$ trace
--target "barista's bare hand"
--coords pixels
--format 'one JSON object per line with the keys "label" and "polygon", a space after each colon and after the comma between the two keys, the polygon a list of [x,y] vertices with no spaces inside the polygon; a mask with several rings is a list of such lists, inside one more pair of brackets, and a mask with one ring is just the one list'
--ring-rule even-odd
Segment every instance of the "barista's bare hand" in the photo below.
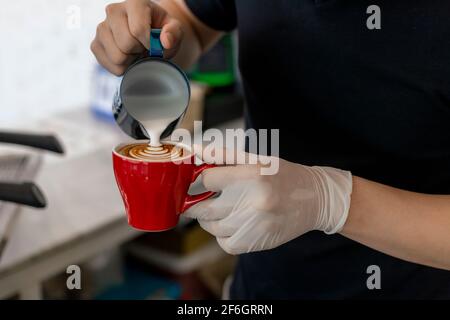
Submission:
{"label": "barista's bare hand", "polygon": [[183,36],[181,25],[179,21],[169,15],[166,10],[157,4],[149,0],[128,0],[121,3],[110,4],[106,8],[106,19],[98,25],[96,36],[91,45],[91,49],[99,62],[103,66],[115,75],[122,75],[128,66],[137,58],[144,55],[149,48],[151,28],[162,28],[161,40],[165,50],[165,58],[171,58],[176,54]]}

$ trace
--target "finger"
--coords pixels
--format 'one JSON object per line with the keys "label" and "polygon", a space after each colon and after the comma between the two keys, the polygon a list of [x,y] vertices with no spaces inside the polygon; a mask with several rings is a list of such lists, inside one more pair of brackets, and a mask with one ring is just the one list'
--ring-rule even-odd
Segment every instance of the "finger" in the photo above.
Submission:
{"label": "finger", "polygon": [[135,56],[126,54],[121,51],[117,45],[114,39],[113,34],[109,26],[106,22],[102,22],[99,26],[97,30],[98,39],[99,39],[108,57],[110,62],[115,65],[127,65],[136,58]]}
{"label": "finger", "polygon": [[235,183],[243,180],[256,179],[260,174],[260,170],[259,166],[255,165],[239,165],[237,166],[225,166],[208,169],[203,172],[201,176],[202,182],[204,186],[207,190],[216,192],[224,190],[228,186],[235,184]]}
{"label": "finger", "polygon": [[182,40],[183,34],[182,28],[180,22],[177,20],[166,17],[165,21],[163,22],[163,26],[161,34],[161,40],[162,44],[165,49],[165,57],[169,59],[173,57],[179,48]]}
{"label": "finger", "polygon": [[209,200],[205,200],[196,204],[183,213],[183,216],[188,218],[195,219],[203,219],[207,216],[210,211],[209,206],[213,200],[211,199]]}
{"label": "finger", "polygon": [[[290,240],[288,239],[279,227],[279,222],[274,224],[273,219],[266,219],[258,214],[248,215],[246,220],[239,223],[239,229],[234,232],[231,236],[218,238],[219,245],[228,253],[234,255],[271,249]],[[280,238],[286,239],[286,241],[280,241]]]}
{"label": "finger", "polygon": [[147,0],[129,0],[125,3],[128,21],[128,26],[129,30],[133,37],[139,41],[145,48],[149,49],[150,43],[150,33],[152,22],[152,3]]}
{"label": "finger", "polygon": [[107,55],[105,50],[100,42],[97,38],[91,43],[91,50],[94,54],[98,62],[106,69],[113,74],[117,76],[118,76],[122,75],[125,71],[126,70],[126,66],[122,65],[116,65],[112,63]]}
{"label": "finger", "polygon": [[236,249],[231,247],[229,243],[230,243],[230,237],[217,237],[217,241],[220,247],[226,252],[231,255],[238,255],[244,253],[245,253],[245,251]]}
{"label": "finger", "polygon": [[132,35],[129,29],[128,21],[128,17],[122,5],[113,9],[107,10],[107,22],[112,32],[114,40],[117,46],[123,53],[128,54],[140,54],[146,50],[144,46]]}
{"label": "finger", "polygon": [[129,29],[131,34],[148,50],[150,46],[150,34],[151,28],[161,28],[163,27],[167,17],[167,12],[156,3],[146,0],[128,0],[126,3]]}
{"label": "finger", "polygon": [[210,221],[218,220],[226,218],[231,212],[231,208],[226,207],[220,204],[217,197],[217,199],[212,199],[203,201],[192,207],[184,213],[184,216],[189,218],[201,220]]}
{"label": "finger", "polygon": [[225,237],[230,237],[237,231],[238,227],[232,225],[227,223],[227,219],[223,219],[223,220],[212,221],[200,220],[198,221],[200,225],[204,230],[213,235],[220,238]]}

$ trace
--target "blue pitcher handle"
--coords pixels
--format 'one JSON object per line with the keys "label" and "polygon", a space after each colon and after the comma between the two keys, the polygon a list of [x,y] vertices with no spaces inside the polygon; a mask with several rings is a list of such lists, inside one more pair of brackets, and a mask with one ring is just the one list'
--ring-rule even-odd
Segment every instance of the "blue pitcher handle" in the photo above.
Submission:
{"label": "blue pitcher handle", "polygon": [[161,42],[160,37],[161,33],[161,29],[151,29],[150,39],[150,43],[149,56],[152,57],[163,58],[164,49]]}

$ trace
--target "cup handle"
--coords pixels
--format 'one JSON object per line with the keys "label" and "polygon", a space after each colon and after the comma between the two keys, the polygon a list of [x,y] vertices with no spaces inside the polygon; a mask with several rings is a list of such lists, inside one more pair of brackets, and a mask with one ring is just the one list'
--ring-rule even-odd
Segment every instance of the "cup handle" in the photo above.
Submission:
{"label": "cup handle", "polygon": [[[200,202],[208,199],[216,194],[216,192],[208,191],[203,193],[195,195],[190,195],[188,194],[186,198],[182,209],[182,213],[183,213],[190,208],[196,204]],[[195,167],[193,175],[192,181],[193,183],[204,170],[216,167],[216,165],[210,164],[203,164]]]}
{"label": "cup handle", "polygon": [[154,57],[163,58],[164,49],[161,42],[160,37],[161,33],[161,29],[151,29],[150,38],[150,42],[149,55],[150,57]]}

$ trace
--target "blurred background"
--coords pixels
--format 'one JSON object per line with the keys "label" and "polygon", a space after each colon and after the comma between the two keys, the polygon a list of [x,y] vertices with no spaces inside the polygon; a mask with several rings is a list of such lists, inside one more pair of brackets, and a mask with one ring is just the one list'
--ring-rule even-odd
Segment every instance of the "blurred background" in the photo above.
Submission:
{"label": "blurred background", "polygon": [[[104,19],[104,9],[110,0],[16,0],[3,3],[0,12],[0,93],[2,98],[0,124],[0,200],[0,255],[0,299],[215,299],[224,297],[234,267],[234,258],[225,254],[211,237],[200,229],[196,222],[184,220],[172,231],[156,234],[145,234],[131,229],[127,224],[122,202],[115,183],[111,163],[111,149],[117,144],[130,140],[115,125],[111,112],[112,97],[120,79],[109,74],[97,64],[89,48],[98,23]],[[204,120],[204,128],[242,128],[243,100],[236,64],[237,41],[235,33],[226,36],[188,72],[193,92],[190,107],[182,127],[192,129],[194,120]],[[192,188],[193,193],[202,191],[202,186],[195,182]],[[80,274],[80,284],[76,279],[77,269]]]}
{"label": "blurred background", "polygon": [[[89,48],[90,43],[93,38],[98,22],[104,19],[104,7],[111,1],[101,0],[94,1],[84,0],[63,0],[59,1],[45,0],[19,0],[17,1],[5,1],[0,12],[0,39],[2,43],[2,49],[0,53],[0,91],[2,95],[2,114],[0,125],[5,126],[11,126],[22,121],[45,117],[52,113],[88,104],[90,89],[89,77],[94,60]],[[22,93],[26,88],[26,94]]]}

